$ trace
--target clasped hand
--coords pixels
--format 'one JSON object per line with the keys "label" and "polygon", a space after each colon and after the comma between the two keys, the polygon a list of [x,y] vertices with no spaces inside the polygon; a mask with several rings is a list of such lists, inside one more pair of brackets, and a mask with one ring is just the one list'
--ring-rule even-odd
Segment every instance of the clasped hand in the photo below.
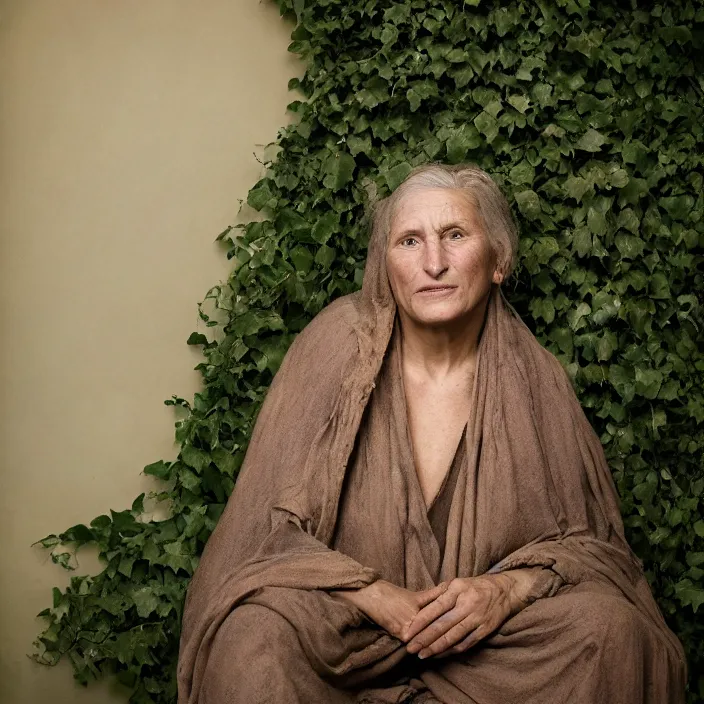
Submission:
{"label": "clasped hand", "polygon": [[506,619],[521,609],[523,605],[513,592],[514,580],[506,573],[468,578],[456,578],[425,591],[413,592],[383,580],[379,580],[355,594],[337,592],[355,603],[370,618],[392,635],[407,644],[407,651],[423,658],[434,656],[443,657],[466,651],[502,625]]}
{"label": "clasped hand", "polygon": [[462,653],[478,643],[497,629],[513,614],[517,612],[519,604],[512,596],[513,580],[505,575],[498,574],[467,578],[457,578],[450,581],[443,593],[419,611],[407,628],[404,634],[408,653],[417,653],[420,658]]}

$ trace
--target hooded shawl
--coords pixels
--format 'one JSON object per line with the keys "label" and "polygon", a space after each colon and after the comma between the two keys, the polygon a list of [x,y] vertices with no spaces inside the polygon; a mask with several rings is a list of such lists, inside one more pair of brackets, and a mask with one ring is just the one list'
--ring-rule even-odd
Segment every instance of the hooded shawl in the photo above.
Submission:
{"label": "hooded shawl", "polygon": [[[271,384],[261,408],[234,491],[204,551],[187,592],[178,661],[178,704],[197,704],[217,631],[236,606],[247,603],[261,604],[284,616],[294,627],[311,669],[339,687],[357,687],[390,670],[406,656],[404,644],[367,619],[359,609],[327,592],[364,587],[380,577],[411,590],[426,590],[441,581],[524,567],[543,567],[553,578],[540,581],[531,599],[546,601],[577,585],[595,585],[635,606],[661,644],[654,661],[666,661],[655,677],[669,677],[666,703],[682,702],[686,672],[682,646],[666,625],[647,584],[641,563],[626,543],[616,490],[599,440],[585,416],[562,366],[536,339],[495,286],[491,289],[479,345],[470,412],[449,511],[443,552],[435,538],[415,476],[410,471],[409,440],[401,373],[397,310],[385,268],[385,236],[377,230],[371,236],[362,289],[338,298],[321,311],[295,338]],[[467,696],[449,694],[447,701],[475,701]]]}

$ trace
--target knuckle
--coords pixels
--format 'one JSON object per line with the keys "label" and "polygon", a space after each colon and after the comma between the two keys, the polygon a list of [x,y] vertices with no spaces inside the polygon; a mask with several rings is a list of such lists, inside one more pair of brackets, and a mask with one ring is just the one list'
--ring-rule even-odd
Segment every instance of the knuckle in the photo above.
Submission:
{"label": "knuckle", "polygon": [[471,616],[468,616],[461,621],[461,625],[465,633],[466,634],[473,630],[477,627],[476,624],[476,619]]}
{"label": "knuckle", "polygon": [[458,596],[458,603],[464,607],[470,608],[474,606],[478,603],[478,599],[476,593],[472,591],[466,591]]}
{"label": "knuckle", "polygon": [[436,646],[435,650],[438,651],[444,650],[451,645],[449,637],[446,635],[442,635],[436,642]]}

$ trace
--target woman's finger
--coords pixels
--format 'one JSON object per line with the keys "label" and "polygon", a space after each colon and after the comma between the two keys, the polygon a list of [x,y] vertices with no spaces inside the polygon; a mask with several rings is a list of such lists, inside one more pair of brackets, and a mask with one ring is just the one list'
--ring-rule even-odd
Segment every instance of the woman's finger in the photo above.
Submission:
{"label": "woman's finger", "polygon": [[482,624],[475,629],[453,646],[433,656],[433,659],[437,659],[444,658],[463,653],[470,649],[490,635],[494,629],[490,626],[486,624]]}
{"label": "woman's finger", "polygon": [[408,653],[417,653],[435,641],[452,628],[462,621],[468,614],[461,612],[454,608],[435,618],[429,625],[416,635],[408,642],[407,649]]}
{"label": "woman's finger", "polygon": [[448,629],[433,641],[425,645],[418,653],[419,657],[424,658],[430,657],[444,652],[462,642],[473,634],[481,624],[475,616],[466,616]]}
{"label": "woman's finger", "polygon": [[429,604],[443,594],[444,594],[448,587],[449,582],[442,582],[434,587],[418,593],[419,599],[419,608],[422,608]]}
{"label": "woman's finger", "polygon": [[456,600],[456,595],[445,592],[418,612],[409,625],[405,635],[408,641],[415,637],[419,633],[441,616],[454,607]]}

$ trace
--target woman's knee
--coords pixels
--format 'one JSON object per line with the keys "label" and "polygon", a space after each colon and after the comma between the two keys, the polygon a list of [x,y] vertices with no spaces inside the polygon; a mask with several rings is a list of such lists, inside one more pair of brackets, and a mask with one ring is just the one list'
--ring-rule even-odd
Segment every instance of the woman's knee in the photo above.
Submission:
{"label": "woman's knee", "polygon": [[233,610],[223,622],[214,637],[204,678],[203,697],[204,702],[235,702],[244,701],[243,696],[265,691],[273,672],[285,672],[302,654],[295,630],[287,620],[271,609],[255,604],[242,604]]}
{"label": "woman's knee", "polygon": [[587,643],[618,652],[622,649],[644,643],[643,637],[648,631],[643,619],[635,606],[619,595],[595,590],[593,591],[574,591],[563,595],[559,617],[565,629],[571,631],[573,635]]}
{"label": "woman's knee", "polygon": [[245,603],[234,609],[222,624],[215,637],[213,645],[222,648],[229,653],[230,659],[234,657],[247,660],[250,655],[255,654],[259,657],[278,658],[285,654],[286,658],[290,658],[300,647],[295,629],[285,618],[275,611],[262,605]]}

